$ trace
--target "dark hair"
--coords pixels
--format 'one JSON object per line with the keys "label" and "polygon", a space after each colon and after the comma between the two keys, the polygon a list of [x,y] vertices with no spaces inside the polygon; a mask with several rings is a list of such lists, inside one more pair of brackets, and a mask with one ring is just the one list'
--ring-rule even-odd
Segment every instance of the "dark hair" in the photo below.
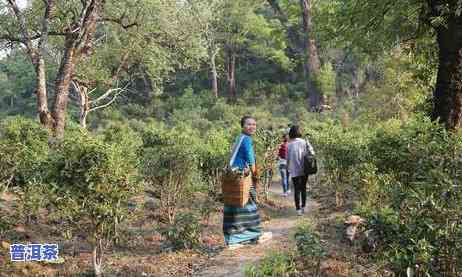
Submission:
{"label": "dark hair", "polygon": [[243,116],[240,121],[241,127],[244,127],[245,123],[248,119],[254,119],[255,121],[255,118],[251,116],[247,115],[245,116]]}
{"label": "dark hair", "polygon": [[298,138],[302,137],[301,130],[299,126],[298,125],[294,125],[290,127],[289,136],[291,139]]}

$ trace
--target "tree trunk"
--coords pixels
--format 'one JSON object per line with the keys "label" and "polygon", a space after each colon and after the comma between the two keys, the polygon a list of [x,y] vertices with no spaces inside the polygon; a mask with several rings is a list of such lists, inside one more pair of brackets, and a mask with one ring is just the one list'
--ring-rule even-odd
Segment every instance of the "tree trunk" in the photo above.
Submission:
{"label": "tree trunk", "polygon": [[439,47],[439,65],[436,86],[434,93],[434,104],[432,118],[439,121],[444,124],[447,129],[451,130],[460,128],[462,125],[462,16],[450,15],[447,21],[447,27],[442,26],[437,29],[437,40]]}
{"label": "tree trunk", "polygon": [[144,96],[148,104],[152,99],[154,94],[154,90],[152,81],[150,76],[146,68],[143,67],[142,75],[143,87]]}
{"label": "tree trunk", "polygon": [[46,83],[46,78],[45,65],[44,61],[42,57],[38,57],[35,65],[36,77],[36,87],[37,105],[37,109],[41,124],[45,126],[46,128],[51,129],[53,125],[53,119],[49,111],[48,106],[47,92]]}
{"label": "tree trunk", "polygon": [[53,108],[53,113],[54,123],[53,128],[54,136],[59,139],[64,136],[64,132],[67,108],[69,96],[69,88],[78,58],[83,55],[87,56],[91,54],[93,36],[96,30],[97,17],[103,6],[104,1],[99,1],[93,0],[86,3],[85,13],[80,24],[79,33],[73,33],[71,32],[66,35],[64,45],[64,52],[55,82],[55,100]]}
{"label": "tree trunk", "polygon": [[305,69],[304,69],[306,81],[306,87],[308,91],[309,96],[310,110],[318,110],[321,104],[322,100],[322,95],[319,89],[316,84],[316,77],[320,70],[320,62],[317,50],[316,42],[313,36],[313,26],[311,12],[311,0],[300,0],[300,4],[302,9],[303,28],[304,38],[304,53],[305,51],[304,65]]}
{"label": "tree trunk", "polygon": [[227,66],[228,68],[227,73],[228,89],[228,93],[229,97],[233,100],[237,100],[236,89],[235,70],[235,66],[236,56],[233,50],[228,50],[228,58],[227,56],[228,62]]}
{"label": "tree trunk", "polygon": [[75,41],[72,35],[68,35],[66,38],[64,55],[63,55],[58,73],[56,80],[56,92],[55,90],[56,95],[53,112],[54,124],[53,129],[55,137],[60,138],[64,136],[65,121],[66,117],[67,106],[69,94],[69,87],[72,76],[74,74],[75,64],[75,53],[76,55]]}
{"label": "tree trunk", "polygon": [[100,238],[96,238],[93,247],[92,255],[93,261],[94,273],[96,277],[98,277],[102,276],[102,268],[103,254],[103,250],[102,241]]}
{"label": "tree trunk", "polygon": [[78,85],[79,86],[77,90],[77,91],[79,98],[79,123],[82,128],[86,128],[86,119],[89,112],[90,106],[88,94],[88,89],[86,86],[82,86]]}
{"label": "tree trunk", "polygon": [[281,23],[287,31],[288,45],[287,50],[290,56],[295,57],[303,52],[302,41],[305,41],[300,38],[298,29],[294,26],[289,23],[289,18],[287,14],[281,7],[278,0],[268,0],[268,2],[272,8],[276,16]]}
{"label": "tree trunk", "polygon": [[212,89],[213,96],[216,98],[218,98],[218,75],[216,65],[216,57],[218,53],[218,49],[213,50],[215,51],[211,51],[210,56],[211,75]]}

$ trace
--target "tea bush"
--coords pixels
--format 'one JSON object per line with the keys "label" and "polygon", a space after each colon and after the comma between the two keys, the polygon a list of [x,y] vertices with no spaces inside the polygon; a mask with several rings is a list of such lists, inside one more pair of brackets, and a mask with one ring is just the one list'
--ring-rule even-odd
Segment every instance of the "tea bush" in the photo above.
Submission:
{"label": "tea bush", "polygon": [[367,128],[359,123],[352,123],[347,130],[339,124],[326,122],[313,125],[308,131],[321,159],[322,168],[321,173],[328,180],[327,184],[337,193],[337,204],[341,204],[338,197],[354,202],[357,212],[368,219],[368,228],[373,230],[378,238],[378,251],[376,256],[388,263],[396,273],[402,274],[411,268],[417,274],[440,274],[452,276],[461,271],[461,253],[462,234],[461,230],[462,212],[461,204],[462,198],[462,137],[460,133],[450,133],[424,116],[416,114],[406,122],[392,119]]}
{"label": "tea bush", "polygon": [[194,213],[190,212],[181,212],[174,218],[174,223],[161,228],[161,233],[167,240],[171,242],[176,249],[192,249],[198,247],[200,243],[202,229],[202,225],[200,224],[199,219]]}
{"label": "tea bush", "polygon": [[65,232],[79,231],[85,233],[87,240],[92,244],[95,275],[101,274],[104,248],[116,237],[118,224],[129,218],[130,212],[128,208],[128,202],[132,196],[136,195],[140,190],[139,182],[137,182],[137,169],[130,159],[126,158],[126,147],[119,144],[106,143],[99,138],[86,134],[80,134],[68,135],[56,145],[50,158],[50,165],[53,169],[48,176],[48,181],[55,197],[51,201],[56,207],[56,215],[63,222],[62,226],[69,227]]}
{"label": "tea bush", "polygon": [[404,272],[408,267],[413,268],[419,274],[437,274],[454,275],[462,269],[461,257],[462,235],[461,229],[462,211],[462,191],[461,187],[462,173],[462,137],[458,134],[450,134],[440,126],[422,117],[417,117],[405,125],[397,126],[394,122],[379,129],[370,144],[370,150],[377,169],[376,173],[378,178],[375,180],[381,188],[377,193],[386,201],[371,203],[369,209],[370,226],[379,232],[383,248],[383,256],[393,264],[397,272]]}
{"label": "tea bush", "polygon": [[217,200],[220,198],[221,188],[221,174],[223,169],[229,162],[232,138],[230,133],[219,129],[212,129],[205,135],[203,143],[200,149],[200,168],[205,181],[208,185],[208,194],[212,199]]}
{"label": "tea bush", "polygon": [[20,117],[13,117],[5,120],[0,123],[0,185],[15,186],[24,186],[29,182],[35,179],[39,180],[41,178],[42,168],[47,159],[49,150],[48,141],[48,131],[41,126],[38,122]]}
{"label": "tea bush", "polygon": [[278,253],[271,253],[264,257],[257,266],[250,266],[245,269],[245,277],[273,277],[277,276],[284,277],[292,276],[292,275],[296,270],[294,258],[292,254],[288,252],[282,252]]}
{"label": "tea bush", "polygon": [[298,225],[294,234],[294,238],[296,246],[298,256],[301,257],[306,267],[309,268],[314,269],[316,277],[319,274],[321,261],[327,254],[323,247],[321,246],[320,241],[320,235],[316,232],[312,223],[308,221],[307,222],[303,222]]}
{"label": "tea bush", "polygon": [[171,224],[174,222],[178,209],[194,196],[195,191],[204,190],[204,184],[199,169],[199,150],[200,140],[198,134],[184,126],[168,130],[160,130],[149,128],[143,133],[143,148],[141,162],[141,166],[143,177],[147,185],[150,187],[160,200],[160,211],[163,218]]}
{"label": "tea bush", "polygon": [[311,130],[315,149],[321,159],[321,163],[324,171],[324,174],[327,179],[327,185],[335,192],[336,204],[338,208],[343,205],[347,197],[351,200],[357,199],[357,185],[359,180],[358,173],[361,167],[369,158],[367,150],[368,136],[368,132],[362,132],[351,129],[346,129],[338,125],[327,124],[321,127],[321,131]]}

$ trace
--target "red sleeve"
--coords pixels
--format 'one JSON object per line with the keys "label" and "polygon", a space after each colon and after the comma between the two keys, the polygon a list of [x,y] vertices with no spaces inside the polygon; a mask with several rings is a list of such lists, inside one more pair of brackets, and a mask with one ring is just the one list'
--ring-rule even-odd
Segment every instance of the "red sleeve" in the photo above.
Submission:
{"label": "red sleeve", "polygon": [[284,143],[280,145],[279,150],[279,157],[283,159],[286,159],[287,155],[287,143]]}

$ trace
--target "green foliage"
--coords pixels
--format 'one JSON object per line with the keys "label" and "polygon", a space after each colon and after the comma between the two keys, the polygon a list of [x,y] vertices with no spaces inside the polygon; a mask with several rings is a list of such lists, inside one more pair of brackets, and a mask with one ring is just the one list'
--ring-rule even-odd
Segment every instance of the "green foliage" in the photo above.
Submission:
{"label": "green foliage", "polygon": [[336,84],[335,81],[335,73],[334,71],[331,63],[325,63],[327,64],[323,64],[318,74],[315,79],[316,85],[323,93],[323,95],[327,96],[331,96],[331,97],[335,95]]}
{"label": "green foliage", "polygon": [[308,221],[298,224],[295,232],[294,237],[297,249],[299,255],[306,258],[319,260],[327,254],[320,244],[320,238],[318,233],[316,232],[312,223]]}
{"label": "green foliage", "polygon": [[312,268],[316,272],[315,277],[319,273],[321,260],[328,254],[326,252],[320,243],[320,236],[318,232],[316,232],[312,223],[308,221],[306,221],[297,225],[296,230],[294,234],[294,238],[296,246],[298,256],[302,258],[304,263],[308,268]]}
{"label": "green foliage", "polygon": [[14,206],[14,213],[13,213],[16,218],[13,220],[29,224],[35,221],[36,222],[40,217],[40,210],[47,206],[50,202],[49,199],[53,196],[50,189],[48,185],[34,180],[27,183],[20,188],[15,188],[12,190],[18,198],[18,200]]}
{"label": "green foliage", "polygon": [[318,24],[327,34],[330,39],[342,42],[347,42],[354,41],[356,47],[360,47],[364,52],[377,54],[386,49],[394,46],[397,41],[404,40],[414,37],[418,34],[425,34],[423,28],[419,29],[419,10],[425,7],[424,1],[398,1],[388,2],[359,0],[339,1],[335,0],[324,2],[320,11],[325,15],[319,17],[320,22]]}
{"label": "green foliage", "polygon": [[169,131],[148,129],[143,135],[144,147],[141,162],[141,168],[145,181],[160,199],[161,203],[160,211],[163,216],[169,223],[173,223],[178,209],[183,204],[191,197],[193,192],[202,189],[203,185],[199,170],[199,147],[198,135],[194,130],[184,128],[178,127]]}
{"label": "green foliage", "polygon": [[200,168],[207,184],[208,184],[208,194],[213,200],[218,200],[221,189],[221,180],[222,169],[228,164],[232,139],[229,133],[221,129],[211,129],[206,135],[200,151]]}
{"label": "green foliage", "polygon": [[26,115],[33,115],[33,108],[35,103],[33,95],[34,91],[34,84],[35,78],[33,69],[30,65],[30,62],[25,54],[20,51],[13,51],[10,55],[2,59],[0,66],[0,114],[7,115],[15,115],[19,114]]}
{"label": "green foliage", "polygon": [[48,142],[48,132],[35,121],[19,117],[13,117],[0,122],[0,156],[2,157],[0,161],[0,184],[18,186],[22,186],[35,179],[40,180],[41,169],[46,161],[49,149]]}
{"label": "green foliage", "polygon": [[109,240],[115,238],[117,225],[128,217],[129,213],[127,206],[130,198],[139,192],[139,186],[136,181],[137,171],[134,165],[130,159],[126,159],[125,154],[127,150],[120,145],[106,143],[101,140],[88,134],[83,133],[78,135],[68,136],[56,146],[50,159],[51,168],[48,182],[52,185],[55,196],[53,203],[58,209],[57,216],[63,219],[74,230],[83,230],[89,235],[89,239],[94,245],[99,240]]}
{"label": "green foliage", "polygon": [[169,240],[173,245],[177,249],[192,249],[197,248],[200,244],[201,235],[202,227],[197,216],[190,212],[186,212],[184,213],[179,213],[175,218],[174,223],[165,227],[161,230],[161,234]]}
{"label": "green foliage", "polygon": [[344,128],[338,125],[328,125],[320,133],[313,132],[314,147],[319,153],[322,158],[322,166],[325,171],[327,179],[327,185],[332,188],[336,195],[336,202],[337,206],[343,206],[346,196],[353,200],[356,191],[355,186],[358,180],[358,168],[369,158],[367,150],[368,136],[368,132],[357,130]]}
{"label": "green foliage", "polygon": [[391,52],[389,56],[382,58],[375,68],[381,76],[379,80],[367,84],[367,95],[361,97],[358,111],[360,119],[365,122],[382,121],[392,118],[407,120],[411,112],[415,110],[417,106],[422,105],[426,98],[430,93],[432,80],[435,76],[427,76],[425,82],[419,80],[416,72],[415,67],[420,66],[415,64],[415,55],[406,55],[398,49]]}
{"label": "green foliage", "polygon": [[396,120],[392,120],[368,131],[360,132],[351,127],[349,131],[338,127],[323,128],[314,140],[322,156],[323,169],[336,190],[340,185],[356,197],[349,199],[357,201],[359,213],[368,218],[369,226],[377,235],[380,246],[378,256],[391,264],[396,272],[401,273],[406,271],[408,267],[415,268],[418,274],[433,274],[442,273],[451,275],[461,268],[460,259],[461,253],[457,250],[462,241],[460,229],[458,223],[462,217],[461,202],[462,196],[460,192],[462,144],[460,134],[451,134],[422,116],[416,116],[404,124]]}
{"label": "green foliage", "polygon": [[138,165],[139,161],[140,149],[143,143],[140,135],[127,125],[117,124],[112,124],[104,130],[100,132],[103,141],[110,144],[117,145],[122,150],[126,160],[134,165]]}
{"label": "green foliage", "polygon": [[[393,178],[389,186],[383,188],[383,195],[390,200],[388,204],[395,212],[399,219],[395,221],[397,231],[394,235],[386,234],[382,237],[390,243],[386,249],[385,254],[400,271],[409,266],[419,265],[419,272],[426,273],[442,273],[451,274],[461,268],[458,257],[462,254],[458,250],[462,240],[458,221],[462,218],[460,181],[462,174],[460,160],[462,153],[462,147],[460,135],[447,133],[442,127],[430,122],[424,118],[416,118],[400,128],[393,127],[379,132],[371,144],[371,151],[374,155],[379,174],[387,174]],[[386,222],[377,228],[388,228]]]}
{"label": "green foliage", "polygon": [[296,271],[294,258],[291,253],[284,252],[280,253],[270,253],[262,260],[258,266],[248,266],[245,270],[245,277],[274,277],[279,276],[283,277],[290,276]]}

